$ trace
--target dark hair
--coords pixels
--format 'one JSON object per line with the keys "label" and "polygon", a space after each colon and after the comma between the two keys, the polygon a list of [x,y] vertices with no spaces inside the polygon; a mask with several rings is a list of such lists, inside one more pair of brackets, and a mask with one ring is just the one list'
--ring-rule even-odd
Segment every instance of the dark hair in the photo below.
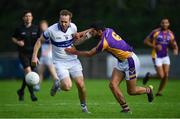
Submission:
{"label": "dark hair", "polygon": [[32,11],[30,10],[24,10],[23,13],[23,18],[27,13],[31,13],[32,15]]}
{"label": "dark hair", "polygon": [[64,9],[60,11],[60,15],[66,15],[64,16],[69,15],[71,19],[73,15],[72,14],[69,10]]}
{"label": "dark hair", "polygon": [[91,28],[94,28],[96,30],[100,30],[104,31],[105,30],[105,26],[102,21],[98,21],[94,22],[91,26]]}

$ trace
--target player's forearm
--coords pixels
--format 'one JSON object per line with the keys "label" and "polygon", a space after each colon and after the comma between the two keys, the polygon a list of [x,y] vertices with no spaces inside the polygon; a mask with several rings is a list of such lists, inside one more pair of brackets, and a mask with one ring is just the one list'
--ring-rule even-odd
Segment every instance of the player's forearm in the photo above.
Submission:
{"label": "player's forearm", "polygon": [[155,45],[149,41],[151,40],[149,39],[145,39],[144,42],[144,44],[152,48],[155,48]]}
{"label": "player's forearm", "polygon": [[33,57],[37,57],[38,52],[41,46],[41,41],[42,40],[38,39],[35,44],[33,52]]}
{"label": "player's forearm", "polygon": [[88,29],[80,32],[77,32],[81,35],[79,36],[82,36],[88,32],[92,31],[90,30],[92,29]]}
{"label": "player's forearm", "polygon": [[77,40],[72,44],[76,45],[74,46],[79,45],[85,42],[88,38],[84,37],[81,37],[81,38]]}
{"label": "player's forearm", "polygon": [[174,49],[178,50],[179,49],[177,43],[175,41],[174,44],[175,48]]}
{"label": "player's forearm", "polygon": [[179,49],[177,44],[175,44],[175,46],[173,50],[174,54],[177,55],[178,55],[178,53]]}
{"label": "player's forearm", "polygon": [[78,56],[89,57],[93,56],[95,54],[93,54],[89,51],[77,51],[77,53],[76,53]]}
{"label": "player's forearm", "polygon": [[12,37],[12,42],[16,44],[18,44],[18,40],[16,38]]}
{"label": "player's forearm", "polygon": [[96,47],[94,48],[89,51],[77,51],[77,55],[86,57],[90,57],[96,54]]}
{"label": "player's forearm", "polygon": [[79,34],[80,38],[75,40],[74,45],[80,45],[81,44],[92,37],[91,32],[90,34],[91,30],[92,29],[87,29],[87,30],[80,32],[77,33]]}

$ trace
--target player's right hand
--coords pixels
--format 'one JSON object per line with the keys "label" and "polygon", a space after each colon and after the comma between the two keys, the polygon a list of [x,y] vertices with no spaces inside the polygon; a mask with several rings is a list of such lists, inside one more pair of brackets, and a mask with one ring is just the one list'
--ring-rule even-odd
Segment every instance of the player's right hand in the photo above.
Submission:
{"label": "player's right hand", "polygon": [[24,45],[24,41],[22,40],[18,41],[17,40],[17,45],[23,47]]}
{"label": "player's right hand", "polygon": [[32,67],[33,66],[37,66],[37,65],[39,62],[38,58],[34,56],[33,55],[31,62]]}

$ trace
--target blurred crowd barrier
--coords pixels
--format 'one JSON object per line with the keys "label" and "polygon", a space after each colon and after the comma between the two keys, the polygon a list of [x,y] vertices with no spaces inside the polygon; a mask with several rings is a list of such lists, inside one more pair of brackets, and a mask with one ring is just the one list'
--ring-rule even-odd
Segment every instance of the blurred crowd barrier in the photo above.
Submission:
{"label": "blurred crowd barrier", "polygon": [[[83,67],[83,71],[85,78],[89,78],[91,79],[95,78],[104,79],[110,79],[111,77],[112,71],[114,66],[116,65],[117,61],[115,58],[110,55],[106,53],[101,53],[99,54],[94,56],[90,58],[79,57]],[[0,79],[9,78],[22,78],[23,76],[23,72],[22,67],[18,58],[17,53],[4,53],[0,55]],[[155,74],[156,73],[153,65],[149,50],[138,50],[134,53],[136,53],[140,60],[141,66],[140,70],[139,75],[140,78],[144,77],[144,76],[146,72],[150,72],[153,74]],[[170,74],[170,78],[176,79],[180,78],[180,71],[179,66],[180,68],[180,62],[177,61],[180,59],[180,55],[178,56],[173,56],[171,52],[170,54],[171,64],[170,69],[171,67]],[[48,72],[47,71],[45,75],[48,76]]]}

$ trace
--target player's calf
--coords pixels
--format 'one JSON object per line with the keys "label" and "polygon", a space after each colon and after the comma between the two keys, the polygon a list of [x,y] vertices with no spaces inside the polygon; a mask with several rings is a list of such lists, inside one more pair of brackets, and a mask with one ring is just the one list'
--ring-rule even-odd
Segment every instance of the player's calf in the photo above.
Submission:
{"label": "player's calf", "polygon": [[128,89],[127,91],[129,95],[136,95],[139,94],[135,91],[137,90],[134,90]]}

